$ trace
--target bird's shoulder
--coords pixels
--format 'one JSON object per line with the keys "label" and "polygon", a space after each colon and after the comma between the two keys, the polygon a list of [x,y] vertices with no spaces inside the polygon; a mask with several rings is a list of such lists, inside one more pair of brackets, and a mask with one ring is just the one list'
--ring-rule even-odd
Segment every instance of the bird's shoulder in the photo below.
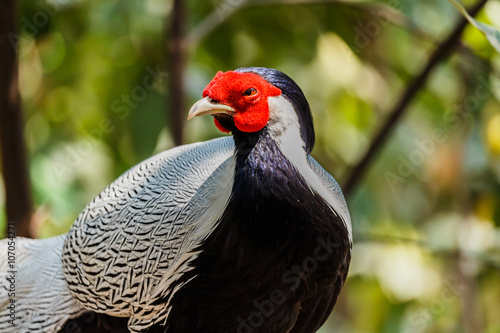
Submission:
{"label": "bird's shoulder", "polygon": [[[144,208],[154,203],[160,205],[155,208],[168,210],[168,200],[173,198],[172,208],[178,208],[189,201],[194,194],[216,169],[233,154],[234,144],[230,138],[225,137],[204,142],[185,145],[173,148],[151,157],[131,168],[119,177],[91,201],[78,218],[76,224],[80,220],[94,219],[108,215],[116,216],[117,211],[125,209],[144,213]],[[166,206],[161,206],[163,202]]]}
{"label": "bird's shoulder", "polygon": [[[131,168],[99,194],[81,213],[69,231],[63,249],[63,269],[67,283],[74,296],[89,309],[119,316],[132,315],[132,304],[153,302],[159,287],[181,272],[187,261],[183,255],[192,251],[198,239],[210,231],[229,197],[232,178],[234,144],[231,138],[226,137],[204,142],[177,147],[154,156]],[[153,309],[143,306],[145,312]]]}

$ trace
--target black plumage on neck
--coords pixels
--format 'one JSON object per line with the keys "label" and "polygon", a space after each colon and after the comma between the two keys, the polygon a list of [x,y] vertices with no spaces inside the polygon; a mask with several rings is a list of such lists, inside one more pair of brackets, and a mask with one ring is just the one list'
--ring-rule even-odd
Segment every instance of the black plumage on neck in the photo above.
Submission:
{"label": "black plumage on neck", "polygon": [[[224,212],[213,231],[196,250],[199,254],[191,263],[192,269],[182,275],[175,285],[180,286],[170,301],[171,310],[167,322],[166,332],[291,332],[315,332],[324,321],[332,309],[345,278],[350,258],[350,246],[347,229],[341,218],[321,196],[312,191],[305,180],[282,153],[265,128],[257,133],[232,132],[236,145],[235,158],[235,173],[231,197]],[[314,263],[314,267],[303,269],[308,260]],[[335,245],[325,249],[320,248],[322,243]],[[323,252],[321,258],[314,258],[317,252]],[[269,308],[264,309],[262,304],[266,304]]]}

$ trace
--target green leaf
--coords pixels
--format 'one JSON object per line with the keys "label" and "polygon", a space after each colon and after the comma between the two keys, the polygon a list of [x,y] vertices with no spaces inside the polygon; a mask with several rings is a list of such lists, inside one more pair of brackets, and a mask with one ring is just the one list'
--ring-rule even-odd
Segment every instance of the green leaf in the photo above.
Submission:
{"label": "green leaf", "polygon": [[457,7],[459,11],[463,14],[472,25],[483,33],[484,33],[491,45],[500,53],[500,31],[493,27],[489,25],[483,23],[476,20],[468,14],[466,10],[461,4],[454,0],[448,0]]}

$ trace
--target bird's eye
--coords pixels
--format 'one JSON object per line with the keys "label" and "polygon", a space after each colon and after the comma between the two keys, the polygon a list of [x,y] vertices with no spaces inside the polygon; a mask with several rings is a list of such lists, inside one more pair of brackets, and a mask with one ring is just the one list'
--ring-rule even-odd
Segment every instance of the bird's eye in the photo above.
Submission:
{"label": "bird's eye", "polygon": [[242,95],[245,96],[255,96],[257,94],[257,90],[254,88],[249,88],[245,90]]}

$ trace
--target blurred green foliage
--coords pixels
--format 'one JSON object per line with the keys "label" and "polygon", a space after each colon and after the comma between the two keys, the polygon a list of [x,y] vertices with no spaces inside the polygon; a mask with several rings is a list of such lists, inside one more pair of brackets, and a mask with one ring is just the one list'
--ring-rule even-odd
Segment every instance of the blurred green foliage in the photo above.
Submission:
{"label": "blurred green foliage", "polygon": [[[355,236],[350,276],[331,319],[320,332],[477,332],[500,333],[500,74],[500,57],[481,33],[468,26],[460,46],[446,62],[439,65],[376,160],[349,201]],[[166,56],[165,23],[170,21],[171,1],[95,0],[20,1],[20,36],[21,86],[34,195],[36,203],[36,224],[41,238],[65,233],[78,214],[94,196],[125,170],[153,154],[172,147],[168,108],[170,101]],[[247,2],[240,0],[187,1],[186,32],[191,36],[185,78],[188,104],[200,98],[203,88],[219,69],[224,71],[244,66],[267,66],[285,71],[303,88],[313,111],[318,141],[312,155],[342,183],[369,146],[372,136],[410,80],[423,67],[431,50],[447,35],[460,15],[450,2],[442,1],[329,2],[285,1],[275,5],[265,1]],[[185,142],[192,142],[222,136],[208,119],[196,119],[186,124]],[[477,19],[500,28],[500,2],[491,0]],[[216,27],[205,36],[196,36],[196,28],[209,17]],[[2,211],[0,225],[6,225]]]}

